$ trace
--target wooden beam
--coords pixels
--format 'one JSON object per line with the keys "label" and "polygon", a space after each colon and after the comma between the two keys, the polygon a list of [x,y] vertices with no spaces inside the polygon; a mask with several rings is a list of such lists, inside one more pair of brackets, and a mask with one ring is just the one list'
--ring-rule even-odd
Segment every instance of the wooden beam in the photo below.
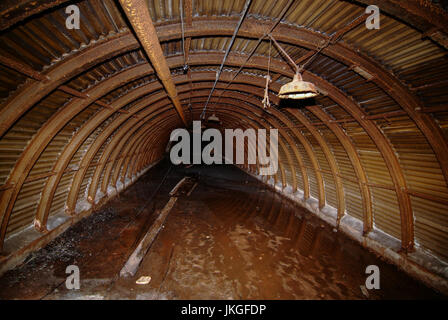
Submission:
{"label": "wooden beam", "polygon": [[29,176],[25,179],[25,183],[27,183],[39,180],[46,178],[47,178],[56,174],[58,173],[54,172],[45,172],[47,173],[38,174],[33,176]]}
{"label": "wooden beam", "polygon": [[139,242],[137,246],[128,259],[123,267],[120,272],[120,277],[131,277],[135,275],[141,262],[148,251],[151,245],[157,236],[161,229],[169,213],[172,209],[177,201],[177,197],[171,197],[167,203],[164,207],[160,212],[155,220],[143,237]]}
{"label": "wooden beam", "polygon": [[408,190],[407,193],[413,196],[427,200],[437,202],[446,205],[448,205],[448,199],[446,198],[439,197],[432,194],[428,194],[426,193],[420,192],[413,190]]}
{"label": "wooden beam", "polygon": [[333,44],[340,40],[345,34],[355,28],[361,24],[365,23],[366,20],[369,15],[364,13],[360,16],[334,33],[330,38],[330,43]]}
{"label": "wooden beam", "polygon": [[419,110],[417,111],[424,113],[435,113],[444,112],[448,112],[448,104],[446,105],[442,105],[427,107],[426,106]]}
{"label": "wooden beam", "polygon": [[75,89],[69,87],[65,85],[62,85],[58,87],[58,89],[75,97],[82,98],[80,99],[84,99],[88,98],[88,94],[81,92]]}
{"label": "wooden beam", "polygon": [[155,70],[174,106],[181,120],[186,128],[188,125],[183,110],[183,109],[177,96],[177,90],[172,80],[171,73],[161,47],[158,36],[150,15],[149,9],[145,0],[119,0],[120,4],[127,16],[143,48],[150,60]]}
{"label": "wooden beam", "polygon": [[49,78],[32,69],[31,67],[27,66],[7,57],[3,56],[0,55],[0,64],[1,64],[22,74],[28,77],[38,81],[42,81],[49,80]]}

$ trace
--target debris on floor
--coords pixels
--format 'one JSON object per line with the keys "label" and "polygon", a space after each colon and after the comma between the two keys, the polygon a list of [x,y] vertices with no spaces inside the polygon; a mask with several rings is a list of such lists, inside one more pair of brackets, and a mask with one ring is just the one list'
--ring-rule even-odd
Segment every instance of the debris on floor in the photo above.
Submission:
{"label": "debris on floor", "polygon": [[136,284],[144,285],[148,284],[151,280],[151,276],[141,276],[136,282]]}

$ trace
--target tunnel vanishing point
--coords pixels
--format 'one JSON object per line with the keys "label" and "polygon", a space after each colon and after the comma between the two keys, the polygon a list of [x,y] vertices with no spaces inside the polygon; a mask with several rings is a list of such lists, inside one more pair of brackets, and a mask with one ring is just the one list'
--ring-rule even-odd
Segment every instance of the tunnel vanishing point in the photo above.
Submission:
{"label": "tunnel vanishing point", "polygon": [[[108,262],[114,254],[116,263],[103,272],[118,275],[122,269],[130,278],[152,271],[150,286],[158,283],[159,294],[147,297],[196,298],[187,288],[187,276],[205,279],[198,298],[225,298],[216,292],[226,292],[232,298],[365,298],[354,278],[338,286],[337,271],[322,295],[311,293],[326,286],[316,279],[311,289],[297,275],[295,287],[280,285],[282,278],[295,277],[294,271],[284,273],[266,262],[262,271],[256,259],[287,259],[293,270],[305,268],[305,260],[282,251],[300,252],[301,244],[310,242],[306,255],[326,266],[324,238],[341,247],[339,259],[355,259],[359,266],[342,263],[335,268],[359,268],[364,273],[366,266],[353,256],[376,257],[404,277],[421,289],[448,296],[448,8],[446,1],[242,0],[39,0],[5,0],[0,2],[0,297],[36,298],[41,292],[39,288],[28,296],[12,285],[20,272],[37,268],[40,257],[54,263],[54,280],[64,278],[62,256],[66,248],[50,258],[49,250],[68,236],[77,243],[66,265],[79,263],[81,282],[86,269],[97,277],[102,268],[84,257],[101,250],[100,241],[90,247],[81,240],[112,229],[127,239],[102,257]],[[224,134],[225,130],[278,132],[278,146],[268,139],[257,145],[279,161],[276,170],[263,174],[265,162],[256,159],[240,161],[221,160],[221,152],[199,145],[217,160],[211,165],[170,163],[170,153],[173,149],[172,133],[179,129],[194,136],[193,127],[200,122],[202,129]],[[195,274],[181,268],[189,256],[211,261]],[[243,154],[249,155],[258,146],[244,137],[240,138]],[[272,270],[272,285],[264,287],[255,275]],[[213,249],[223,243],[234,243],[232,249]],[[223,278],[207,273],[213,264]],[[194,242],[204,235],[207,248]],[[219,259],[230,259],[227,266],[219,266]],[[241,253],[234,260],[229,252],[234,249]],[[229,285],[231,278],[239,283],[237,290]],[[401,297],[393,285],[388,293]],[[245,266],[238,266],[236,260],[248,259]],[[182,149],[188,159],[196,152]],[[268,243],[274,239],[281,241],[273,247]],[[96,222],[94,233],[87,221]],[[307,224],[317,226],[311,234]],[[239,248],[244,238],[247,248]],[[260,236],[258,244],[250,240]]]}

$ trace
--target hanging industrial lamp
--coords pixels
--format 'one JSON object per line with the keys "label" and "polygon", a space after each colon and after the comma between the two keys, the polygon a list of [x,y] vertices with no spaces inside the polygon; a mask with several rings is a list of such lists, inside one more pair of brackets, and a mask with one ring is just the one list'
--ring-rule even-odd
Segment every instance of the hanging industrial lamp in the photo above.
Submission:
{"label": "hanging industrial lamp", "polygon": [[278,94],[279,98],[284,99],[305,99],[312,98],[318,95],[318,92],[316,88],[313,83],[307,82],[302,80],[301,74],[298,71],[294,76],[293,80],[291,82],[287,83],[281,87]]}
{"label": "hanging industrial lamp", "polygon": [[305,81],[302,79],[301,70],[293,60],[279,44],[272,36],[273,35],[269,34],[270,39],[273,41],[278,48],[288,59],[291,64],[295,68],[296,72],[291,82],[287,83],[280,88],[278,96],[282,99],[305,99],[312,98],[318,95],[319,93],[314,84],[310,82]]}
{"label": "hanging industrial lamp", "polygon": [[209,122],[214,123],[220,123],[220,120],[215,114],[214,112],[212,115],[208,117],[208,122],[211,123]]}

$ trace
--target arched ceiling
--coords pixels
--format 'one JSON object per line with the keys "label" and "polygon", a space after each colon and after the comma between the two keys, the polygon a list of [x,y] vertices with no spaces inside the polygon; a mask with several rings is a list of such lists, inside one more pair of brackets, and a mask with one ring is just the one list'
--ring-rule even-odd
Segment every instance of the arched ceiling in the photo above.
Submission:
{"label": "arched ceiling", "polygon": [[[366,1],[307,0],[253,1],[236,35],[208,107],[208,115],[213,109],[222,121],[221,128],[279,128],[280,169],[273,178],[285,189],[302,192],[305,199],[315,198],[320,208],[333,207],[337,212],[337,224],[345,215],[361,220],[365,236],[375,228],[399,240],[403,252],[411,252],[415,247],[427,250],[443,260],[448,259],[448,105],[447,12],[439,5],[429,1],[375,1],[382,13],[380,30],[369,30],[364,26]],[[188,123],[199,118],[213,85],[227,47],[238,25],[245,1],[183,0],[184,29],[180,17],[180,0],[144,1],[156,31],[170,75],[168,80],[174,84],[181,110],[176,110],[157,69],[149,60],[119,1],[105,0],[64,1],[60,0],[30,1],[3,1],[0,7],[0,151],[0,246],[10,236],[32,225],[42,233],[48,232],[48,218],[63,212],[73,216],[100,203],[164,155],[171,130],[183,126],[179,113],[183,113]],[[294,72],[265,35],[269,32],[299,65],[307,62],[303,78],[316,84],[321,94],[314,105],[286,104],[277,97],[280,86],[290,81]],[[81,9],[80,30],[65,29],[65,7],[73,2]],[[273,80],[269,89],[271,108],[263,109],[262,103],[270,53],[269,73]],[[253,165],[244,168],[256,175],[258,168]],[[185,62],[190,68],[183,72]]]}

